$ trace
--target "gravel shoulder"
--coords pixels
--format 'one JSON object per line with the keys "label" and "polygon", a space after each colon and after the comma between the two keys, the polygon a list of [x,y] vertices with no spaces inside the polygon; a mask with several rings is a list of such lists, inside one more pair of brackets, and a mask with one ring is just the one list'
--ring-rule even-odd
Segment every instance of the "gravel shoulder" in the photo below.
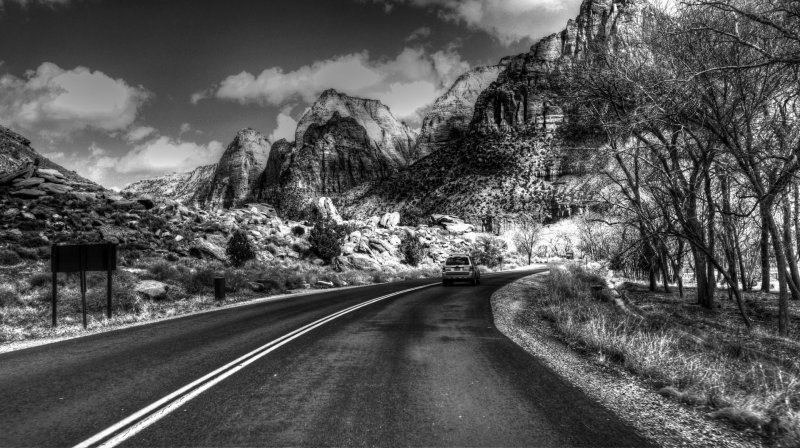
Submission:
{"label": "gravel shoulder", "polygon": [[725,423],[707,418],[701,411],[672,402],[656,393],[654,389],[632,374],[616,366],[603,363],[573,349],[560,339],[549,323],[538,318],[531,306],[532,291],[544,287],[541,280],[544,274],[535,274],[513,282],[497,291],[490,299],[496,327],[509,338],[599,403],[632,425],[644,437],[662,446],[669,447],[758,447],[767,446],[761,437],[749,431],[738,431]]}

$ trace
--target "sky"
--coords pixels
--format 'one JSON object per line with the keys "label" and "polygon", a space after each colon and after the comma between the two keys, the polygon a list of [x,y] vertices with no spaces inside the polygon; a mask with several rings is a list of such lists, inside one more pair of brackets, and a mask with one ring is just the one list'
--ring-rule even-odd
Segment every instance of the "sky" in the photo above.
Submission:
{"label": "sky", "polygon": [[238,130],[250,126],[274,141],[283,137],[292,141],[297,120],[323,91],[330,88],[355,96],[377,99],[388,105],[394,115],[412,127],[419,127],[425,109],[461,74],[475,66],[496,64],[502,57],[526,52],[537,39],[562,29],[579,12],[580,0],[241,0],[213,1],[181,0],[0,0],[0,124],[28,137],[38,151],[54,161],[108,188],[121,188],[134,181],[215,163]]}

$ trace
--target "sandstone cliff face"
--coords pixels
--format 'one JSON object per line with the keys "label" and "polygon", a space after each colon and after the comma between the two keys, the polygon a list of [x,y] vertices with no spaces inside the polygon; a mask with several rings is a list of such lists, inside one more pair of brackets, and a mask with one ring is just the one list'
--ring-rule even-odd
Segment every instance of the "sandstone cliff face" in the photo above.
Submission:
{"label": "sandstone cliff face", "polygon": [[234,139],[229,145],[216,166],[213,178],[208,185],[197,192],[193,200],[202,206],[214,209],[219,208],[229,208],[247,200],[257,188],[262,174],[266,168],[270,150],[270,145],[267,139],[257,131],[248,128],[239,131]]}
{"label": "sandstone cliff face", "polygon": [[197,191],[209,189],[209,185],[213,179],[218,164],[212,164],[199,167],[189,172],[181,173],[174,173],[149,179],[140,180],[125,187],[122,191],[124,193],[130,193],[138,197],[163,198],[176,200],[182,202],[188,202],[196,195]]}
{"label": "sandstone cliff face", "polygon": [[283,210],[301,208],[323,195],[336,200],[350,190],[370,182],[385,179],[416,160],[414,132],[394,117],[386,106],[377,101],[350,97],[328,89],[304,115],[299,122],[296,134],[298,140],[290,150],[290,143],[282,143],[279,148],[274,147],[262,183],[260,198],[276,205]]}
{"label": "sandstone cliff face", "polygon": [[531,47],[530,52],[503,59],[505,69],[494,83],[480,95],[476,103],[472,129],[483,132],[506,131],[530,127],[543,131],[553,131],[563,120],[563,102],[555,91],[562,76],[568,76],[570,63],[585,60],[593,53],[613,52],[622,49],[640,34],[645,18],[643,11],[648,4],[645,0],[584,0],[579,15],[575,20],[570,20],[563,31],[544,38]]}
{"label": "sandstone cliff face", "polygon": [[420,134],[417,140],[417,153],[423,157],[461,139],[467,132],[474,113],[475,103],[478,97],[490,84],[496,80],[503,67],[501,64],[496,66],[477,67],[460,76],[445,94],[436,99],[431,109],[423,120]]}
{"label": "sandstone cliff face", "polygon": [[[640,35],[648,16],[646,0],[584,0],[578,18],[569,21],[564,31],[544,38],[524,54],[503,58],[499,65],[504,67],[498,76],[477,98],[469,130],[464,137],[440,146],[428,156],[384,182],[367,189],[353,191],[342,200],[342,210],[346,215],[359,217],[382,213],[387,210],[399,210],[409,220],[420,219],[432,213],[449,213],[466,219],[478,228],[497,230],[497,223],[507,224],[523,218],[555,219],[581,209],[603,188],[603,177],[591,175],[602,170],[604,161],[595,155],[590,141],[566,144],[565,133],[558,132],[566,114],[571,111],[568,97],[561,90],[572,70],[590,67],[595,55],[621,51]],[[421,133],[428,142],[435,133],[430,125]]]}
{"label": "sandstone cliff face", "polygon": [[295,151],[295,142],[289,142],[285,139],[281,139],[272,144],[267,162],[266,167],[259,179],[258,184],[254,193],[254,198],[260,201],[273,202],[281,195],[281,179],[282,173],[286,173],[292,160],[292,156]]}
{"label": "sandstone cliff face", "polygon": [[305,133],[311,125],[322,125],[328,122],[337,112],[340,118],[349,117],[353,119],[355,123],[364,128],[370,144],[375,150],[383,154],[386,159],[396,167],[406,166],[418,157],[415,151],[416,133],[394,117],[388,107],[384,105],[379,101],[352,97],[330,89],[322,93],[320,97],[299,120],[296,132],[296,146],[299,151],[305,143]]}

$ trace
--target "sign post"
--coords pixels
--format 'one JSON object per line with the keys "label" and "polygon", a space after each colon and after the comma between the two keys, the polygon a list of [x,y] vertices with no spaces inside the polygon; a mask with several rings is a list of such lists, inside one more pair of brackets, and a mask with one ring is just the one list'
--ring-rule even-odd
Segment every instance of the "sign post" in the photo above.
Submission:
{"label": "sign post", "polygon": [[116,270],[117,248],[116,244],[108,243],[100,243],[98,244],[58,245],[51,246],[51,264],[53,296],[52,301],[52,325],[57,327],[57,273],[64,273],[75,272],[79,273],[82,307],[83,327],[87,328],[87,313],[86,292],[87,288],[86,277],[86,271],[107,271],[107,318],[112,317],[112,271]]}

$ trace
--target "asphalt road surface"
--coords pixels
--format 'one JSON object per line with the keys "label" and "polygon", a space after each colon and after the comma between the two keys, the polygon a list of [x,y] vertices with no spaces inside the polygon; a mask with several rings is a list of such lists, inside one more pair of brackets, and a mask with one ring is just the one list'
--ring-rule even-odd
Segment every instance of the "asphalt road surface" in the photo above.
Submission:
{"label": "asphalt road surface", "polygon": [[420,280],[335,291],[228,309],[0,354],[0,446],[73,446],[80,443],[131,446],[332,446],[649,446],[635,431],[519,348],[494,328],[489,298],[495,290],[526,273],[507,273],[483,277],[481,286],[431,286],[385,298],[308,329],[308,324],[371,299],[432,282]]}

